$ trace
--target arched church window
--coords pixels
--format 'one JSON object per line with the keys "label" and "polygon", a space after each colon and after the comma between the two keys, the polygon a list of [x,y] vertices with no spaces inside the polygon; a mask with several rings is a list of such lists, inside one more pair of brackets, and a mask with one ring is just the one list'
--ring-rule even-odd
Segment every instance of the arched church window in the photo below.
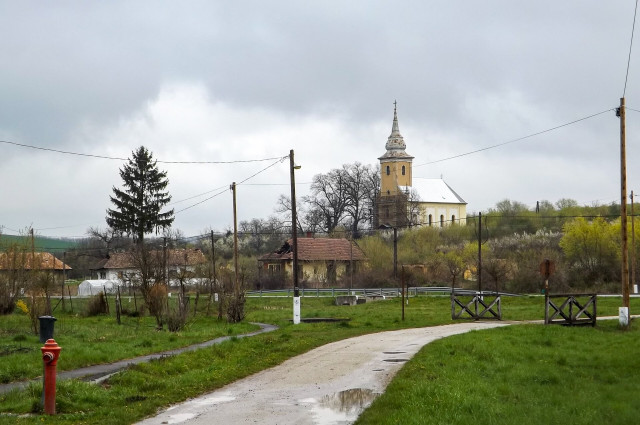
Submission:
{"label": "arched church window", "polygon": [[441,227],[444,227],[444,215],[440,215],[440,223]]}
{"label": "arched church window", "polygon": [[428,216],[428,225],[431,226],[432,226],[433,222],[433,216],[434,215],[430,214]]}
{"label": "arched church window", "polygon": [[454,223],[455,225],[455,215],[452,215],[451,220],[453,225]]}
{"label": "arched church window", "polygon": [[403,164],[402,169],[402,175],[405,175],[406,173],[406,168]]}
{"label": "arched church window", "polygon": [[390,166],[386,166],[386,175],[390,175]]}

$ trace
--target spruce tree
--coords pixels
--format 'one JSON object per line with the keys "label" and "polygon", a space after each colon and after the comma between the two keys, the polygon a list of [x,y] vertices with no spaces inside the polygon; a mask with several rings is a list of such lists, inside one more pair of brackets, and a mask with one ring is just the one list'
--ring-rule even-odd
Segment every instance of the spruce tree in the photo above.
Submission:
{"label": "spruce tree", "polygon": [[166,171],[159,171],[151,153],[144,146],[140,146],[136,151],[132,152],[133,156],[128,161],[120,170],[120,175],[123,181],[123,188],[119,189],[114,186],[113,190],[114,196],[110,196],[111,202],[115,205],[115,209],[107,209],[106,223],[114,230],[133,236],[135,241],[141,244],[144,239],[144,234],[170,227],[174,219],[173,209],[161,213],[162,208],[170,202],[171,196],[165,191],[169,182]]}

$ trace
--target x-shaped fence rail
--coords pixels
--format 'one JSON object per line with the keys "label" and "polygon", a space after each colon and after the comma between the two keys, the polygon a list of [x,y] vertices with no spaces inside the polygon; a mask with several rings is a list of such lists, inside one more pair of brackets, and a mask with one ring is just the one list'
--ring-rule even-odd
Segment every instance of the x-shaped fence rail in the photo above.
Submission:
{"label": "x-shaped fence rail", "polygon": [[[488,319],[502,320],[501,299],[501,294],[495,293],[457,294],[453,290],[451,293],[451,307],[452,319],[460,319],[466,312],[473,320]],[[471,300],[467,302],[462,300],[463,296],[466,300],[471,296]]]}
{"label": "x-shaped fence rail", "polygon": [[[545,299],[545,324],[556,324],[573,326],[580,325],[588,325],[595,326],[597,315],[597,298],[596,294],[554,294],[552,295],[546,294]],[[562,303],[558,305],[553,299],[561,299]],[[581,302],[578,298],[587,299]]]}

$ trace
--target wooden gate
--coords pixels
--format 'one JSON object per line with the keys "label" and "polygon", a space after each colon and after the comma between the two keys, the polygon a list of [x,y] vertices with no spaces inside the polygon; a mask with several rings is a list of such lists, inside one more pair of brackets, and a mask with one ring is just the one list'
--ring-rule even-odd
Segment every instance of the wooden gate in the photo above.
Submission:
{"label": "wooden gate", "polygon": [[488,319],[502,320],[501,303],[501,295],[498,293],[479,293],[479,292],[468,294],[456,293],[452,289],[451,296],[451,307],[452,319],[460,319],[466,312],[473,320]]}
{"label": "wooden gate", "polygon": [[556,324],[572,326],[583,325],[588,325],[595,326],[597,317],[597,298],[596,294],[554,294],[552,295],[546,294],[545,299],[545,324]]}

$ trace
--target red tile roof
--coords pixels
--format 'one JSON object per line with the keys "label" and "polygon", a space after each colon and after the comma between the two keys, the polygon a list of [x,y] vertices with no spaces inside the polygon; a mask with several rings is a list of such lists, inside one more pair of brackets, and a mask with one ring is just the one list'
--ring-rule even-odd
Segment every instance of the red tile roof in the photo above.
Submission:
{"label": "red tile roof", "polygon": [[[32,253],[27,251],[16,253],[17,258],[6,252],[0,253],[0,270],[12,270],[16,267],[21,269],[30,270],[32,269],[33,260],[35,260],[35,269],[46,270],[63,270],[63,266],[63,262],[50,253],[44,252],[38,252]],[[65,270],[71,270],[71,267],[67,264],[64,265]]]}
{"label": "red tile roof", "polygon": [[[335,260],[348,261],[352,259],[356,261],[366,260],[366,256],[358,246],[347,239],[343,238],[338,239],[326,238],[297,238],[298,244],[298,261],[316,261]],[[288,260],[293,259],[293,254],[292,241],[290,238],[281,248],[274,252],[261,256],[258,260]]]}

